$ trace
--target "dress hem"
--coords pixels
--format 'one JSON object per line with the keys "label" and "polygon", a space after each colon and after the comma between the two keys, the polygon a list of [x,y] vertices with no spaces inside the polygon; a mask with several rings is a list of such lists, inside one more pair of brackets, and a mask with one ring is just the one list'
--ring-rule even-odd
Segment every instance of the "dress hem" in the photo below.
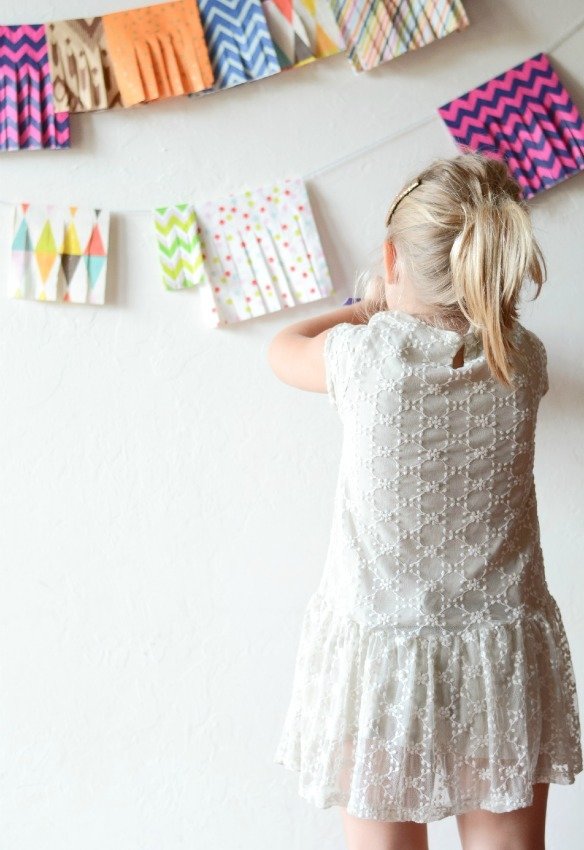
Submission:
{"label": "dress hem", "polygon": [[[328,795],[323,794],[321,789],[311,790],[300,785],[297,790],[300,797],[323,811],[336,806],[346,808],[349,815],[360,818],[391,822],[403,822],[430,823],[445,819],[447,817],[459,815],[472,811],[481,810],[497,813],[509,812],[530,806],[533,801],[533,792],[508,804],[489,804],[488,799],[474,800],[467,803],[449,806],[447,811],[434,811],[421,819],[419,813],[407,812],[407,810],[386,810],[377,813],[365,808],[359,809],[348,804],[350,795],[337,793]],[[567,786],[575,783],[575,778],[584,768],[580,768],[567,773],[544,771],[535,773],[533,779],[528,783],[532,790],[533,784],[544,783]],[[282,766],[290,772],[300,774],[300,768],[282,757],[275,756],[273,764]]]}

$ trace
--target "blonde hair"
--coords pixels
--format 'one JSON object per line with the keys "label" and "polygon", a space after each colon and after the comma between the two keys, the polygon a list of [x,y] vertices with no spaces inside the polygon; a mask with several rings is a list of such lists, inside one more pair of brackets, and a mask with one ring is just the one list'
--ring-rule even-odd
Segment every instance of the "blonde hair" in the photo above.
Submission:
{"label": "blonde hair", "polygon": [[[475,153],[468,153],[446,160],[437,160],[416,176],[420,184],[412,188],[410,179],[404,186],[408,191],[395,206],[384,239],[392,243],[395,251],[394,279],[398,282],[408,280],[415,296],[423,305],[437,307],[436,315],[447,318],[462,314],[473,328],[482,334],[483,349],[492,374],[504,385],[511,386],[514,372],[513,357],[517,350],[512,334],[518,314],[517,305],[524,280],[531,279],[537,286],[536,299],[546,278],[545,260],[533,233],[530,217],[519,186],[511,177],[502,161]],[[355,287],[355,297],[360,297],[364,319],[388,307],[385,295],[385,276],[378,267],[360,274]]]}

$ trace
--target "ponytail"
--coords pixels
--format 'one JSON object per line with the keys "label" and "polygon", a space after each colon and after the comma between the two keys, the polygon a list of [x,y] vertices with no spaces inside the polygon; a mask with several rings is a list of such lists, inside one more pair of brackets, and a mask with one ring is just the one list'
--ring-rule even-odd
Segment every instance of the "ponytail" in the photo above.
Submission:
{"label": "ponytail", "polygon": [[463,203],[464,224],[450,251],[450,264],[453,288],[461,310],[472,325],[482,332],[483,350],[492,373],[502,384],[511,385],[514,372],[513,357],[518,351],[512,333],[517,316],[517,301],[525,277],[530,277],[538,287],[537,295],[544,281],[545,265],[540,249],[533,237],[529,215],[522,205],[507,195],[486,199],[471,207]]}

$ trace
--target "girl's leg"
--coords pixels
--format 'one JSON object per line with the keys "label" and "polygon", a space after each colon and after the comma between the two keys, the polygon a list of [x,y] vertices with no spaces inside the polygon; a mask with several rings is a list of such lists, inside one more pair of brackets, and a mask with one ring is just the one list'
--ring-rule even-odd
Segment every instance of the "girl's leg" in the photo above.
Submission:
{"label": "girl's leg", "polygon": [[347,846],[347,850],[428,850],[427,825],[410,821],[398,822],[381,821],[359,818],[348,814],[345,807],[340,807]]}
{"label": "girl's leg", "polygon": [[457,824],[463,850],[545,850],[545,827],[548,791],[550,786],[546,783],[533,784],[533,801],[530,806],[509,812],[495,813],[484,810],[478,810],[457,815]]}

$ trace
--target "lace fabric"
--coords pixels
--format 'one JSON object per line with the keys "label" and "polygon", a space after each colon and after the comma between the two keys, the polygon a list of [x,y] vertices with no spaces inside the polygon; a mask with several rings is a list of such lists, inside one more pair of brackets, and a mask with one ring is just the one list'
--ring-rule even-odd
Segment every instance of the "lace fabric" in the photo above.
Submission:
{"label": "lace fabric", "polygon": [[[298,794],[322,808],[342,804],[354,817],[425,822],[480,808],[500,813],[530,805],[534,782],[572,783],[582,764],[578,700],[569,647],[558,605],[547,587],[540,543],[533,469],[536,418],[539,401],[548,388],[545,348],[539,339],[517,322],[516,332],[521,355],[514,388],[503,387],[490,375],[479,337],[471,330],[465,333],[433,327],[413,316],[393,310],[375,314],[367,325],[338,324],[328,334],[325,349],[329,401],[337,408],[343,425],[343,444],[326,566],[303,617],[290,701],[273,760],[298,773]],[[464,344],[464,366],[454,369],[451,359]]]}

